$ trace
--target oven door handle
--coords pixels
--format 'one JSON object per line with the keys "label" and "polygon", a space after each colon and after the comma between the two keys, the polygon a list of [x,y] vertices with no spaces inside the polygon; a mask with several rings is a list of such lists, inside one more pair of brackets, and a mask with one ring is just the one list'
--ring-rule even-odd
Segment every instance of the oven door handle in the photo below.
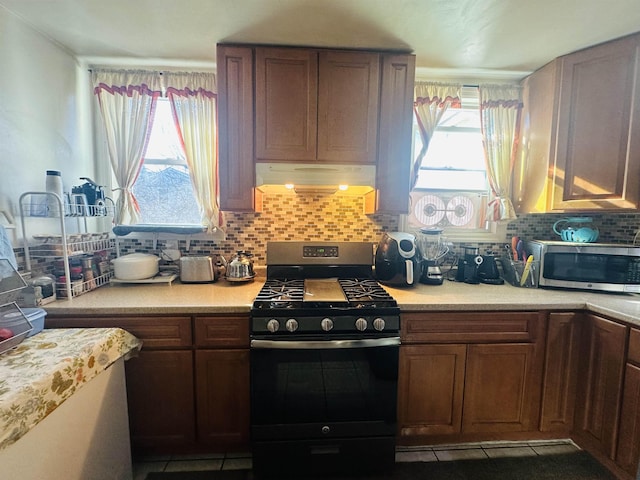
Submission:
{"label": "oven door handle", "polygon": [[258,349],[344,349],[365,348],[389,346],[398,346],[401,344],[400,337],[385,337],[387,338],[369,339],[339,340],[311,341],[267,340],[252,339],[250,343],[251,348]]}

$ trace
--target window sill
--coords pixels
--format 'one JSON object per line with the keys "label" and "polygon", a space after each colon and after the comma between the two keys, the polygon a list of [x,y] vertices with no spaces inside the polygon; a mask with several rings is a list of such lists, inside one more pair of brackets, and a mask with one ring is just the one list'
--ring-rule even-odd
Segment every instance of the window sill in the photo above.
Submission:
{"label": "window sill", "polygon": [[224,240],[226,237],[224,232],[219,229],[212,233],[207,233],[203,227],[188,225],[156,225],[143,224],[139,225],[118,225],[113,227],[113,232],[117,239],[123,237],[130,239],[149,240],[153,240],[153,250],[157,249],[157,240],[186,240],[186,251],[189,250],[191,240]]}
{"label": "window sill", "polygon": [[[476,230],[466,229],[444,228],[442,234],[449,242],[458,243],[502,243],[506,241],[507,222],[492,223],[492,230]],[[403,215],[400,222],[400,229],[404,231],[411,232],[415,234],[419,233],[419,228],[411,227],[408,225],[407,216]]]}

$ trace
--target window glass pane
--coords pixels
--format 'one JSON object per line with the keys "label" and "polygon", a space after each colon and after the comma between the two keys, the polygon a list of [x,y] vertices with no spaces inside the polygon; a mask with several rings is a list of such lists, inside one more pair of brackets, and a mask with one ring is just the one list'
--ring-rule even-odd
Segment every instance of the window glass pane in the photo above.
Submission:
{"label": "window glass pane", "polygon": [[169,99],[164,98],[158,100],[150,137],[142,167],[133,189],[134,194],[140,207],[140,223],[151,224],[201,224],[201,219],[190,178],[185,154],[180,142],[178,133],[173,120]]}
{"label": "window glass pane", "polygon": [[[416,185],[412,194],[412,210],[408,218],[410,226],[420,227],[425,225],[476,231],[486,228],[482,220],[488,192],[488,184],[480,124],[478,88],[474,87],[464,87],[462,93],[462,108],[449,108],[443,116],[430,141],[429,147],[423,159],[418,175]],[[416,127],[414,139],[414,155],[418,155],[423,144],[416,122]]]}

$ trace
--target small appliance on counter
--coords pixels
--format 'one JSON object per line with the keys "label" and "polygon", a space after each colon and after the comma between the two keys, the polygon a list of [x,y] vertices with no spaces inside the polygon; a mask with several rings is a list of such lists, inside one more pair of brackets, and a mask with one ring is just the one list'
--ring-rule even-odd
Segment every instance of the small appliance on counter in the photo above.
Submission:
{"label": "small appliance on counter", "polygon": [[626,293],[640,293],[640,246],[635,245],[558,241],[548,241],[532,240],[524,243],[525,250],[534,257],[534,265],[539,267],[532,270],[535,284],[540,287],[546,287]]}
{"label": "small appliance on counter", "polygon": [[412,286],[418,283],[421,273],[422,256],[416,244],[416,239],[413,234],[401,232],[384,232],[377,248],[375,256],[375,276],[382,283],[390,286],[405,287]]}
{"label": "small appliance on counter", "polygon": [[431,285],[441,285],[443,282],[443,275],[439,265],[440,262],[449,251],[449,247],[446,245],[444,237],[442,235],[442,228],[424,227],[419,230],[420,234],[416,238],[417,244],[423,259],[421,276],[420,277],[420,283]]}
{"label": "small appliance on counter", "polygon": [[479,253],[479,247],[468,247],[464,246],[464,255],[459,259],[457,269],[455,280],[461,282],[472,284],[477,284],[481,282],[478,276],[478,270],[480,266],[484,262],[484,258]]}
{"label": "small appliance on counter", "polygon": [[476,273],[479,282],[485,284],[500,285],[504,284],[504,280],[501,276],[498,266],[498,261],[492,252],[488,251],[485,255],[482,256],[482,262],[478,265]]}
{"label": "small appliance on counter", "polygon": [[180,280],[184,283],[205,283],[217,281],[221,274],[221,265],[215,262],[212,256],[208,255],[209,256],[182,256],[180,259]]}

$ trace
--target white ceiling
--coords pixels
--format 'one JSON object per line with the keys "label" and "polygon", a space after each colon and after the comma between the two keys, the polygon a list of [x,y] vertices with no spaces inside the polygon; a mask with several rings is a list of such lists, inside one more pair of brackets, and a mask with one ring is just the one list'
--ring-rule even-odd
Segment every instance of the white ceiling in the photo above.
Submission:
{"label": "white ceiling", "polygon": [[391,49],[406,49],[415,52],[418,71],[489,75],[510,72],[516,76],[536,69],[560,55],[640,30],[640,0],[130,0],[0,0],[0,5],[78,57],[96,63],[183,65],[199,64],[214,66],[216,42],[227,42]]}

